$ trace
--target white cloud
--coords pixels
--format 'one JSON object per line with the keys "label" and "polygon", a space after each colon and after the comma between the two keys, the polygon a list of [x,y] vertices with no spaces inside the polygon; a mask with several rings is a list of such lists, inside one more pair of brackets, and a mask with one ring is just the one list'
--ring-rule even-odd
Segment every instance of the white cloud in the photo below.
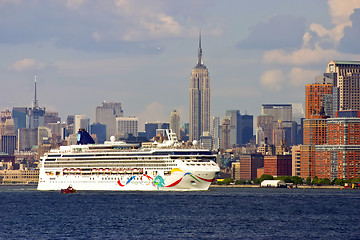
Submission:
{"label": "white cloud", "polygon": [[333,50],[325,50],[317,46],[314,48],[316,49],[304,48],[288,53],[284,50],[274,50],[265,52],[263,58],[263,62],[268,64],[272,63],[276,63],[285,65],[289,65],[302,66],[322,62],[326,62],[335,57],[341,55],[337,51]]}
{"label": "white cloud", "polygon": [[298,86],[302,87],[306,84],[308,84],[314,82],[315,76],[320,74],[317,71],[304,69],[303,68],[299,68],[295,67],[297,68],[292,68],[288,74],[287,75],[290,81],[289,84],[293,86]]}
{"label": "white cloud", "polygon": [[101,41],[102,39],[102,35],[101,34],[97,32],[93,32],[91,36],[95,41]]}
{"label": "white cloud", "polygon": [[279,91],[283,88],[284,80],[285,82],[285,77],[282,71],[278,69],[273,69],[275,70],[270,70],[265,72],[261,77],[261,83],[265,89],[272,91]]}
{"label": "white cloud", "polygon": [[66,3],[66,5],[68,8],[75,9],[79,8],[85,1],[86,0],[67,0]]}
{"label": "white cloud", "polygon": [[158,121],[169,122],[169,120],[170,112],[168,112],[164,104],[157,102],[152,102],[148,104],[143,112],[138,114],[139,122],[139,126],[144,126],[145,122],[154,122]]}
{"label": "white cloud", "polygon": [[11,70],[19,71],[30,70],[38,70],[43,69],[46,65],[46,63],[36,61],[35,59],[31,58],[26,58],[17,61],[11,65],[8,69]]}
{"label": "white cloud", "polygon": [[268,64],[272,63],[285,65],[306,66],[304,65],[317,64],[323,62],[327,62],[331,59],[340,58],[346,56],[336,50],[337,45],[344,35],[344,28],[347,26],[351,26],[350,16],[354,11],[355,8],[360,8],[360,0],[350,0],[346,1],[340,0],[329,0],[328,3],[330,15],[333,23],[334,23],[334,28],[328,29],[320,24],[316,23],[312,23],[310,26],[310,32],[306,32],[303,37],[303,46],[299,49],[290,52],[280,49],[266,51],[263,56],[263,62]]}
{"label": "white cloud", "polygon": [[113,73],[121,75],[135,70],[140,66],[148,64],[149,58],[144,57],[140,60],[136,58],[125,57],[127,58],[107,59],[103,59],[88,61],[58,61],[52,65],[62,74],[76,76],[90,76],[106,74],[111,74]]}
{"label": "white cloud", "polygon": [[329,0],[328,3],[330,14],[332,18],[332,22],[336,25],[351,25],[351,23],[349,19],[350,15],[353,13],[355,8],[360,8],[360,1],[358,0],[345,0],[347,1],[341,0]]}

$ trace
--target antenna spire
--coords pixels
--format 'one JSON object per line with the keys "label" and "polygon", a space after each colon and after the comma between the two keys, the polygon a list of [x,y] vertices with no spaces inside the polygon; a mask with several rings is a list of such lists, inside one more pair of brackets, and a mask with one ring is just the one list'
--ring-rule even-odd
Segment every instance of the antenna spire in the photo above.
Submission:
{"label": "antenna spire", "polygon": [[202,53],[201,40],[201,30],[200,28],[199,35],[199,45],[198,54],[198,58],[197,65],[200,66],[198,65],[203,65]]}
{"label": "antenna spire", "polygon": [[37,92],[37,76],[35,73],[34,78],[35,92],[33,104],[33,108],[37,108],[38,107]]}

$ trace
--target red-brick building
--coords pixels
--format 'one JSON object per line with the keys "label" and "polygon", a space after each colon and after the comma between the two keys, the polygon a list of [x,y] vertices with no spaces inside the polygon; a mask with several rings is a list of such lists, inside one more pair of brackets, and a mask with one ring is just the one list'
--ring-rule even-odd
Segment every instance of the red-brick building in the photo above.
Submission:
{"label": "red-brick building", "polygon": [[352,118],[333,118],[327,120],[327,144],[325,145],[315,147],[315,175],[320,178],[327,178],[332,179],[336,178],[347,179],[351,179],[360,177],[360,118],[354,117]]}
{"label": "red-brick building", "polygon": [[264,156],[264,174],[268,174],[274,176],[291,176],[292,174],[292,155],[272,155],[274,156],[266,155],[268,156]]}
{"label": "red-brick building", "polygon": [[240,157],[238,161],[234,163],[232,163],[232,178],[235,180],[252,180],[256,178],[257,176],[257,169],[259,168],[263,168],[264,166],[264,156],[261,154],[243,154],[245,155],[240,155]]}

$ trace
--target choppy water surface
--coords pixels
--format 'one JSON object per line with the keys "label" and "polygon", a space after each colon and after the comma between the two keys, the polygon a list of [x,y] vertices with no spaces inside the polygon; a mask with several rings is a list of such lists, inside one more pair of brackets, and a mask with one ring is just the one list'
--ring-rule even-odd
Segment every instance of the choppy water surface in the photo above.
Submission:
{"label": "choppy water surface", "polygon": [[80,192],[73,194],[61,194],[57,192],[45,192],[37,191],[34,187],[0,186],[0,239],[360,239],[360,190],[316,189],[271,189],[229,188],[212,188],[208,191],[200,192]]}

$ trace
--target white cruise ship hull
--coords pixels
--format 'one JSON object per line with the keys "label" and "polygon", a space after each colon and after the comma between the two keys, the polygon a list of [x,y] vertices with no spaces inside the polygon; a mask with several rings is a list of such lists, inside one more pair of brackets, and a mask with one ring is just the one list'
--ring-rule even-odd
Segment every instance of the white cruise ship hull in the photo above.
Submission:
{"label": "white cruise ship hull", "polygon": [[99,191],[97,190],[104,191],[195,191],[208,190],[209,187],[215,176],[215,171],[201,172],[186,172],[179,170],[169,176],[163,177],[160,175],[153,177],[144,174],[108,175],[92,175],[88,176],[74,175],[64,175],[60,176],[46,175],[41,177],[38,186],[38,190],[52,190],[56,191],[67,188],[71,185],[75,190]]}

